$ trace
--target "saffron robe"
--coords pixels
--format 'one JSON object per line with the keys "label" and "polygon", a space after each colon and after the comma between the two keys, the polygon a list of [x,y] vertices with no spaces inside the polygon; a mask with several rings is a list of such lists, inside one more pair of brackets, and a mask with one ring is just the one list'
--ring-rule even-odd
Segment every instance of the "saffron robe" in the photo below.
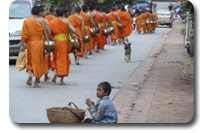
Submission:
{"label": "saffron robe", "polygon": [[142,21],[141,24],[143,33],[146,33],[146,25],[147,15],[144,13],[143,12],[140,16]]}
{"label": "saffron robe", "polygon": [[[88,17],[82,12],[81,11],[80,16],[82,16],[84,18],[85,30],[86,28],[87,35],[91,37],[91,33],[90,30],[91,23],[89,17]],[[90,42],[86,43],[83,48],[84,50],[91,51],[92,48],[91,44],[91,40],[90,38]],[[81,33],[84,34],[84,33],[85,32]]]}
{"label": "saffron robe", "polygon": [[43,38],[44,32],[43,26],[36,21],[35,21],[33,17],[26,19],[23,24],[21,37],[21,41],[26,43],[27,45],[27,70],[29,70],[33,71],[33,74],[35,78],[40,79],[43,74],[47,74],[48,72],[48,68],[46,59],[44,53],[44,42]]}
{"label": "saffron robe", "polygon": [[[58,77],[64,76],[68,76],[69,72],[70,65],[71,63],[69,54],[68,49],[68,39],[63,39],[61,38],[63,40],[58,40],[54,39],[56,45],[54,55],[52,64],[52,68],[57,70],[57,73]],[[66,35],[66,38],[68,38],[67,36],[69,32],[69,30],[67,24],[60,19],[59,18],[55,18],[55,19],[48,23],[48,25],[51,30],[54,37],[61,35]]]}
{"label": "saffron robe", "polygon": [[[78,33],[81,38],[83,40],[84,35],[82,29],[82,20],[78,17],[76,15],[72,15],[67,18],[70,19],[72,23],[72,24]],[[83,57],[84,52],[83,51],[84,43],[82,40],[81,44],[81,50],[80,51],[76,50],[75,51],[75,55],[78,56]],[[78,38],[76,35],[74,36],[77,38]]]}
{"label": "saffron robe", "polygon": [[119,16],[121,20],[121,22],[123,26],[122,31],[119,32],[119,38],[121,38],[126,37],[131,35],[129,34],[131,34],[133,30],[132,19],[129,13],[119,10],[120,11],[116,11],[116,12]]}
{"label": "saffron robe", "polygon": [[137,16],[135,22],[137,26],[137,30],[140,34],[141,30],[141,20],[140,16]]}
{"label": "saffron robe", "polygon": [[96,37],[95,41],[99,48],[103,49],[104,48],[103,43],[103,19],[100,15],[96,14],[96,16],[99,28],[100,28],[100,32],[99,33]]}
{"label": "saffron robe", "polygon": [[112,23],[114,27],[115,31],[116,34],[114,35],[115,34],[110,35],[110,38],[113,40],[117,40],[118,38],[119,31],[118,30],[117,21],[118,23],[117,15],[114,13],[112,12],[108,14],[110,17]]}

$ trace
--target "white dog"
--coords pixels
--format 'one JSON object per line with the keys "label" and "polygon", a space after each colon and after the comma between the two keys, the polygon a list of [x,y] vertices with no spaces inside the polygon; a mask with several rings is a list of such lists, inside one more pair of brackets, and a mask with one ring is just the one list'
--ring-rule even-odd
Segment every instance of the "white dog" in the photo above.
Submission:
{"label": "white dog", "polygon": [[124,44],[125,56],[124,58],[128,63],[131,59],[131,43],[127,42],[124,42]]}

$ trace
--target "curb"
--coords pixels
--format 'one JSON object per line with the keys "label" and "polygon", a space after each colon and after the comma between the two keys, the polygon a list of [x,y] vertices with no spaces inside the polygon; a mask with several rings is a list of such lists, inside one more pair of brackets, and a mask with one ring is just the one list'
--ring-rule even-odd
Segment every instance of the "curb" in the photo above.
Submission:
{"label": "curb", "polygon": [[[129,123],[127,120],[129,116],[135,105],[137,99],[141,92],[141,87],[147,79],[148,75],[152,68],[155,60],[156,60],[156,58],[159,54],[161,52],[163,43],[165,42],[171,30],[172,29],[167,29],[150,51],[145,58],[141,63],[131,75],[124,85],[123,85],[121,89],[113,99],[113,103],[115,106],[117,111],[118,117],[118,123]],[[144,121],[141,121],[142,122],[140,123],[144,123]],[[136,123],[140,122],[140,121],[136,121],[138,122]],[[146,116],[142,116],[145,117],[146,119]]]}

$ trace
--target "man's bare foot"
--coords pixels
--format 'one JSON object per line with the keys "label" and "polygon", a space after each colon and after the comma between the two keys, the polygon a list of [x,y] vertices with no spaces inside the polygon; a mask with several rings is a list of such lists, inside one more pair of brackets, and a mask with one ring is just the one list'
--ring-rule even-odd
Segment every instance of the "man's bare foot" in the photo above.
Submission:
{"label": "man's bare foot", "polygon": [[52,82],[54,82],[55,83],[57,78],[57,74],[56,76],[55,74],[52,80]]}
{"label": "man's bare foot", "polygon": [[37,88],[42,87],[37,84],[39,83],[35,83],[34,86],[34,88]]}
{"label": "man's bare foot", "polygon": [[44,81],[47,81],[51,79],[51,76],[45,75]]}
{"label": "man's bare foot", "polygon": [[89,55],[92,55],[92,51],[91,52],[90,50]]}
{"label": "man's bare foot", "polygon": [[36,79],[34,84],[34,88],[39,88],[40,86],[38,84],[39,79]]}
{"label": "man's bare foot", "polygon": [[31,86],[32,84],[32,77],[29,77],[26,83],[26,84]]}
{"label": "man's bare foot", "polygon": [[60,85],[66,85],[66,83],[62,81],[60,81]]}

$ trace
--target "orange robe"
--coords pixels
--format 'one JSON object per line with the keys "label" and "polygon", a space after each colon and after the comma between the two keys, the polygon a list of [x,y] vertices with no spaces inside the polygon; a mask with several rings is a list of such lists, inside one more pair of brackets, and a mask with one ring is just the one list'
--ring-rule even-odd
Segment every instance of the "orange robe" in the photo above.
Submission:
{"label": "orange robe", "polygon": [[123,26],[122,31],[119,32],[119,38],[121,38],[126,37],[131,35],[129,34],[131,34],[133,30],[132,19],[129,13],[122,11],[116,11],[116,12],[119,16],[121,20],[121,22]]}
{"label": "orange robe", "polygon": [[112,23],[114,27],[115,31],[116,34],[114,35],[115,34],[110,35],[110,38],[113,40],[117,40],[118,38],[119,30],[118,32],[117,20],[118,22],[117,15],[114,13],[112,12],[108,14],[110,17]]}
{"label": "orange robe", "polygon": [[[82,29],[82,22],[80,18],[75,15],[72,15],[67,18],[70,19],[72,23],[72,24],[78,33],[79,35],[82,39],[83,40],[84,35]],[[84,43],[82,40],[81,45],[81,49],[79,52],[76,48],[75,53],[75,55],[78,56],[83,57],[84,52],[83,51]],[[76,38],[78,38],[77,35]]]}
{"label": "orange robe", "polygon": [[146,14],[142,13],[140,16],[142,21],[141,24],[143,33],[146,33],[146,22],[147,18]]}
{"label": "orange robe", "polygon": [[[48,63],[48,69],[52,68],[51,65],[52,61],[51,60],[51,56],[50,55],[46,55],[47,65]],[[51,21],[54,19],[50,16],[52,15],[49,15],[45,17],[46,21],[47,19],[49,23]],[[53,37],[52,33],[51,36],[52,37]]]}
{"label": "orange robe", "polygon": [[52,68],[57,70],[57,73],[58,77],[64,76],[68,76],[69,72],[69,68],[71,63],[69,54],[68,49],[68,40],[66,39],[61,40],[55,39],[55,37],[59,35],[64,34],[67,36],[69,31],[67,24],[62,21],[61,19],[57,18],[55,18],[55,19],[48,23],[48,27],[49,26],[51,30],[53,35],[54,35],[54,39],[56,45],[54,55],[52,64]]}
{"label": "orange robe", "polygon": [[[95,49],[95,38],[91,38],[91,49]],[[95,22],[95,16],[92,16],[93,21]]]}
{"label": "orange robe", "polygon": [[[153,24],[151,23],[149,25],[149,31],[153,31]],[[150,22],[154,21],[153,20],[153,16],[150,12],[149,14],[150,16],[149,20],[150,18]]]}
{"label": "orange robe", "polygon": [[146,30],[149,31],[150,30],[150,14],[147,12],[145,13],[147,17],[146,21],[149,21],[149,22],[146,27]]}
{"label": "orange robe", "polygon": [[48,72],[48,68],[46,60],[44,53],[44,47],[43,34],[44,34],[42,25],[35,21],[33,17],[31,18],[29,18],[24,21],[22,31],[21,37],[21,41],[25,42],[27,45],[27,60],[28,58],[27,66],[27,70],[29,70],[33,71],[33,74],[35,78],[40,79],[43,74],[47,74]]}
{"label": "orange robe", "polygon": [[[81,11],[80,16],[82,16],[84,18],[85,30],[86,28],[87,35],[91,37],[91,34],[90,29],[91,23],[89,17],[88,17],[82,12]],[[91,51],[92,48],[91,43],[91,39],[89,43],[88,41],[88,43],[84,45],[83,49],[88,50],[86,51]],[[84,34],[84,33],[85,32],[81,33]]]}
{"label": "orange robe", "polygon": [[156,13],[156,20],[157,22],[156,27],[158,27],[160,23],[159,24],[158,15]]}
{"label": "orange robe", "polygon": [[137,16],[135,22],[137,26],[137,30],[140,34],[141,30],[141,20],[140,16]]}
{"label": "orange robe", "polygon": [[[108,21],[109,21],[107,16],[106,15],[102,13],[103,17],[104,15],[104,21],[105,19],[106,26],[103,25],[104,29],[107,27],[108,27]],[[107,38],[103,36],[103,43],[104,45],[107,44]]]}
{"label": "orange robe", "polygon": [[46,21],[47,19],[49,23],[51,21],[54,19],[50,16],[52,15],[49,15],[45,17]]}
{"label": "orange robe", "polygon": [[96,14],[97,20],[100,30],[99,34],[96,36],[96,40],[95,40],[97,45],[98,45],[99,48],[103,49],[104,48],[103,41],[103,19],[100,15]]}

